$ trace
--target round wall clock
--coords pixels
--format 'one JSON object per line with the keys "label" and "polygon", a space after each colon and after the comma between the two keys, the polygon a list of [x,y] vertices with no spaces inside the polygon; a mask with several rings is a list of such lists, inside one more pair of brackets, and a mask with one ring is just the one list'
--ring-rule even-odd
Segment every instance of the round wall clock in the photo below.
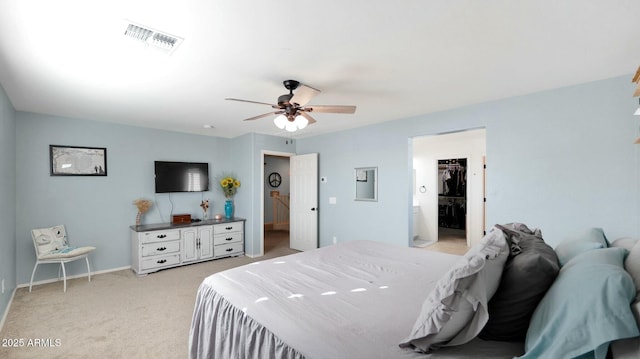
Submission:
{"label": "round wall clock", "polygon": [[268,179],[270,185],[275,188],[280,186],[281,182],[281,176],[280,174],[276,172],[271,172],[273,173],[269,174]]}

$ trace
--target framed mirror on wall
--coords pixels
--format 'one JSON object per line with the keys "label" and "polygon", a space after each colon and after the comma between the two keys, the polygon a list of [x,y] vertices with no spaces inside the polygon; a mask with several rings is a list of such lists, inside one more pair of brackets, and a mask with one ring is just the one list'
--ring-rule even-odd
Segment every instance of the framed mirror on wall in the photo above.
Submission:
{"label": "framed mirror on wall", "polygon": [[358,168],[355,168],[355,201],[377,201],[377,167],[362,167]]}

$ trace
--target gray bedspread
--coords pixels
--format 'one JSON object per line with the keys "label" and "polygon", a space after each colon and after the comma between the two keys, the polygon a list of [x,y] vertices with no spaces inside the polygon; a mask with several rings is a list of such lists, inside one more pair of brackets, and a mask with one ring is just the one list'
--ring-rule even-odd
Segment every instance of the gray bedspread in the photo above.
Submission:
{"label": "gray bedspread", "polygon": [[190,358],[456,358],[511,358],[523,353],[522,343],[487,342],[477,339],[463,346],[443,349],[427,355],[399,348],[398,344],[410,331],[425,298],[438,279],[458,260],[458,256],[370,241],[352,241],[311,251],[254,263],[215,274],[205,279],[198,290],[189,339]]}

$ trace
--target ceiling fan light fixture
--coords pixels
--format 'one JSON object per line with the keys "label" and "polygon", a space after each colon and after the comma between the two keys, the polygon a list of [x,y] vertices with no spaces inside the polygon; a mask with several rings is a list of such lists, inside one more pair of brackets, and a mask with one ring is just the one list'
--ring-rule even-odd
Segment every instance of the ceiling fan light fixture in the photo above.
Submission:
{"label": "ceiling fan light fixture", "polygon": [[287,117],[281,114],[274,119],[274,124],[280,129],[284,129],[285,127],[288,123]]}
{"label": "ceiling fan light fixture", "polygon": [[286,127],[285,126],[286,131],[291,132],[295,132],[298,128],[294,122],[287,122]]}
{"label": "ceiling fan light fixture", "polygon": [[301,115],[297,115],[293,123],[297,126],[298,129],[303,129],[307,126],[309,122],[308,119]]}

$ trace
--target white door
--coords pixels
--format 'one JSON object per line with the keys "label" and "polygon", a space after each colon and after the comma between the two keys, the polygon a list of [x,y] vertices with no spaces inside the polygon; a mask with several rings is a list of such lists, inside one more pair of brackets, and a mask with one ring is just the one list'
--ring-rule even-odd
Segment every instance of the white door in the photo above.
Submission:
{"label": "white door", "polygon": [[318,153],[308,154],[290,157],[290,190],[291,194],[290,201],[290,248],[297,250],[304,251],[318,248]]}

